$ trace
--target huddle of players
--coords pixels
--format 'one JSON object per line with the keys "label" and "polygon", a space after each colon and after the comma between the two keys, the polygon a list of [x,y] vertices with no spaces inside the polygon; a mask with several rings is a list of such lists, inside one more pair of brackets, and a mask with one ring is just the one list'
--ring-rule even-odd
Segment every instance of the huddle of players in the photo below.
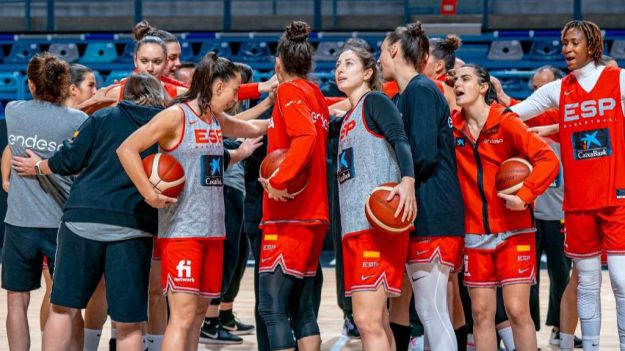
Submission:
{"label": "huddle of players", "polygon": [[[345,263],[345,292],[352,296],[354,317],[366,350],[406,349],[410,287],[414,293],[415,306],[433,350],[458,349],[447,306],[447,282],[452,271],[460,270],[464,250],[464,283],[470,293],[476,347],[480,350],[495,350],[495,287],[501,287],[517,350],[536,350],[536,336],[529,312],[529,292],[536,275],[534,228],[530,206],[558,174],[558,159],[546,142],[520,122],[553,107],[560,111],[563,171],[565,176],[565,210],[567,218],[566,253],[574,258],[579,276],[578,304],[585,349],[598,348],[599,322],[600,253],[605,249],[619,312],[624,308],[621,285],[625,275],[618,273],[621,249],[618,239],[618,221],[625,192],[617,158],[623,157],[622,107],[618,102],[620,70],[599,65],[603,46],[599,29],[590,22],[572,21],[562,31],[563,51],[571,74],[538,90],[532,97],[508,109],[496,102],[496,92],[486,69],[470,64],[456,69],[453,90],[424,76],[430,52],[428,39],[418,23],[396,28],[383,42],[379,62],[384,81],[395,82],[398,93],[391,99],[380,92],[380,74],[370,51],[361,43],[346,44],[337,62],[336,84],[347,97],[349,112],[331,122],[327,98],[306,77],[311,68],[313,50],[307,39],[310,29],[304,22],[291,22],[278,44],[275,70],[279,83],[273,101],[233,117],[226,113],[241,94],[239,69],[229,61],[210,53],[198,64],[189,89],[164,77],[156,68],[166,65],[166,42],[150,35],[137,43],[136,67],[161,81],[139,73],[106,92],[107,97],[122,101],[116,107],[95,113],[56,154],[28,153],[29,158],[14,157],[13,168],[22,175],[80,174],[70,192],[60,227],[57,252],[83,246],[84,253],[69,251],[56,256],[38,247],[31,250],[37,258],[44,253],[55,265],[51,315],[44,330],[44,349],[79,349],[81,312],[105,272],[109,313],[121,331],[117,344],[120,349],[140,349],[141,325],[147,318],[147,292],[152,243],[149,239],[158,227],[157,251],[162,255],[161,285],[168,298],[170,314],[163,342],[163,349],[195,349],[209,299],[220,296],[224,238],[223,169],[245,156],[223,150],[222,135],[248,138],[268,134],[268,152],[286,147],[289,151],[279,173],[260,181],[266,191],[264,195],[259,274],[258,312],[266,327],[269,349],[320,349],[317,312],[310,303],[324,235],[329,221],[326,174],[327,133],[339,133],[338,180]],[[419,208],[412,232],[392,236],[373,230],[364,216],[363,203],[370,189],[389,180],[399,183],[393,190],[402,202],[397,214],[407,218]],[[156,193],[142,169],[140,156],[153,151],[153,144],[181,161],[188,178],[178,200]],[[105,184],[100,165],[119,170],[123,191],[137,205],[123,207],[128,218],[121,220],[79,209],[88,202],[101,209],[111,194],[100,194],[86,185]],[[493,176],[501,162],[513,156],[527,158],[535,169],[515,196],[496,193]],[[105,146],[118,153],[120,162],[97,158],[107,150],[92,142],[107,130],[95,128],[96,123],[135,114],[143,121],[127,127],[122,138]],[[294,197],[286,191],[286,184],[306,166],[311,176],[306,190]],[[43,57],[38,55],[29,66],[29,85],[36,100],[61,103],[39,87],[30,67]],[[3,287],[11,291],[12,268],[6,252],[13,249],[5,243],[3,259]],[[7,105],[9,135],[18,127],[9,123],[20,108]],[[9,209],[16,178],[37,183],[35,179],[10,175]],[[273,104],[270,121],[253,120]],[[624,321],[618,318],[621,349],[625,348]],[[95,240],[93,233],[116,236],[120,241]],[[46,56],[44,61],[61,71],[68,68]],[[131,263],[125,259],[141,260],[134,271],[122,273]],[[163,91],[176,103],[163,110]],[[103,258],[93,266],[85,264],[94,252]],[[26,150],[10,144],[14,155],[27,155]],[[145,203],[159,209],[157,227],[154,215]],[[608,175],[609,181],[598,184],[597,178]],[[38,278],[34,265],[31,270],[32,282]],[[22,336],[9,333],[10,343]],[[86,162],[91,157],[101,162]]]}

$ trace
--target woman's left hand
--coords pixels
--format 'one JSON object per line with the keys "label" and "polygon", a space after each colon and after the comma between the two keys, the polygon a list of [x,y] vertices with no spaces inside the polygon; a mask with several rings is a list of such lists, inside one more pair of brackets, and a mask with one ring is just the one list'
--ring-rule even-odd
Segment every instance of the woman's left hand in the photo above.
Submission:
{"label": "woman's left hand", "polygon": [[403,211],[402,222],[410,221],[416,216],[417,210],[417,206],[415,192],[415,180],[411,177],[403,177],[400,183],[394,187],[387,198],[387,201],[391,201],[394,196],[398,195],[400,199],[399,205],[394,215],[396,219]]}
{"label": "woman's left hand", "polygon": [[35,153],[29,149],[26,149],[26,154],[27,152],[28,157],[24,157],[14,156],[11,161],[12,167],[19,175],[24,176],[33,176],[37,174],[35,168],[35,164],[42,159]]}
{"label": "woman's left hand", "polygon": [[272,187],[268,179],[262,178],[258,178],[259,182],[263,185],[263,187],[268,194],[269,199],[285,202],[294,198],[294,196],[288,193],[287,189],[279,190]]}
{"label": "woman's left hand", "polygon": [[496,194],[506,202],[506,206],[509,210],[518,211],[525,210],[527,207],[527,205],[519,196],[515,195],[511,195],[500,193]]}

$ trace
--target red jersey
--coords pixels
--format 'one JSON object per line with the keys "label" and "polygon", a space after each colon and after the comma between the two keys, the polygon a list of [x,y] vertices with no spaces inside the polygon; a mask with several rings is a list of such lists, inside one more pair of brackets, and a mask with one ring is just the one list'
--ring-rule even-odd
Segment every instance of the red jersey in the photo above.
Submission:
{"label": "red jersey", "polygon": [[172,78],[168,76],[162,76],[160,80],[164,83],[170,84],[175,86],[184,88],[188,89],[189,87],[189,85],[176,79]]}
{"label": "red jersey", "polygon": [[487,120],[476,141],[471,136],[463,111],[454,111],[452,119],[455,139],[458,177],[465,205],[465,216],[466,232],[470,234],[492,234],[513,231],[526,232],[534,226],[530,210],[512,211],[505,208],[505,201],[497,196],[495,184],[495,175],[501,163],[512,157],[527,158],[533,166],[532,172],[516,195],[528,204],[547,189],[558,173],[559,167],[558,159],[546,142],[536,134],[528,132],[526,127],[516,114],[505,110],[504,106],[493,103]]}
{"label": "red jersey", "polygon": [[[558,109],[549,109],[541,114],[526,121],[525,122],[528,127],[545,126],[551,125],[559,123],[559,114]],[[546,136],[555,142],[560,143],[560,139],[559,134],[551,134],[553,135]],[[510,97],[510,102],[509,106],[514,106],[522,101]]]}
{"label": "red jersey", "polygon": [[268,153],[278,149],[289,149],[278,172],[269,180],[273,188],[280,189],[285,189],[288,183],[292,179],[307,166],[310,172],[309,182],[304,191],[291,200],[283,202],[268,199],[267,193],[264,194],[262,224],[277,223],[326,224],[328,220],[328,206],[326,164],[327,137],[329,126],[329,112],[323,96],[320,90],[315,84],[303,79],[296,79],[289,82],[283,83],[278,86],[272,117],[267,133],[268,139]]}
{"label": "red jersey", "polygon": [[593,89],[586,93],[572,73],[562,79],[559,108],[561,149],[561,154],[565,180],[564,189],[564,211],[585,211],[613,206],[625,206],[625,138],[624,116],[621,102],[620,79],[620,69],[606,66],[602,72]]}
{"label": "red jersey", "polygon": [[[238,100],[244,100],[257,99],[261,97],[261,95],[258,90],[258,83],[247,83],[241,85],[238,92]],[[175,86],[184,88],[188,89],[190,86],[188,84],[167,76],[162,76],[161,81]]]}

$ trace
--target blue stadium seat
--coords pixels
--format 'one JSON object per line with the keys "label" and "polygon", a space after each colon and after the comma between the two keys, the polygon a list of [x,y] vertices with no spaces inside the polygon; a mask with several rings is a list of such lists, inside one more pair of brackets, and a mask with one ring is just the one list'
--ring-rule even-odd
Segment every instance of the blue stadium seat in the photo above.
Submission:
{"label": "blue stadium seat", "polygon": [[9,100],[18,99],[19,87],[22,81],[21,76],[19,72],[0,72],[0,99]]}
{"label": "blue stadium seat", "polygon": [[259,42],[250,41],[246,42],[243,42],[240,47],[236,59],[237,61],[246,62],[265,62],[271,60],[273,56],[267,43],[268,42]]}
{"label": "blue stadium seat", "polygon": [[534,41],[530,50],[529,57],[530,60],[543,60],[541,61],[550,60],[562,60],[561,47],[561,43],[559,39],[541,39]]}
{"label": "blue stadium seat", "polygon": [[8,56],[5,60],[6,63],[27,63],[34,55],[40,51],[40,47],[38,44],[32,43],[16,42],[11,48],[10,52]]}
{"label": "blue stadium seat", "polygon": [[202,44],[200,51],[196,57],[195,61],[199,62],[207,53],[212,51],[216,52],[218,56],[222,57],[231,58],[234,56],[232,52],[232,48],[228,42],[212,41],[207,41]]}
{"label": "blue stadium seat", "polygon": [[482,64],[482,61],[486,60],[488,55],[489,49],[489,44],[465,43],[456,51],[456,56],[461,59],[467,63]]}
{"label": "blue stadium seat", "polygon": [[62,43],[54,43],[48,48],[48,52],[70,63],[73,63],[79,60],[79,51],[77,45],[73,43],[68,44]]}
{"label": "blue stadium seat", "polygon": [[528,84],[523,84],[523,81],[519,78],[501,78],[500,80],[503,90],[507,92],[508,91],[520,91],[524,89],[527,85]]}
{"label": "blue stadium seat", "polygon": [[615,40],[614,41],[611,48],[609,56],[610,56],[618,60],[622,60],[625,59],[625,40],[617,40],[619,39]]}
{"label": "blue stadium seat", "polygon": [[116,48],[114,43],[91,43],[87,45],[86,50],[80,62],[83,63],[110,63],[115,61],[117,57],[117,53]]}
{"label": "blue stadium seat", "polygon": [[100,72],[96,70],[93,71],[96,81],[96,87],[99,88],[103,87],[104,81],[104,80]]}
{"label": "blue stadium seat", "polygon": [[180,61],[193,61],[194,59],[194,54],[192,44],[188,42],[182,42],[180,43],[181,49]]}
{"label": "blue stadium seat", "polygon": [[122,53],[118,56],[116,60],[117,62],[126,63],[132,63],[134,60],[134,56],[135,44],[136,43],[132,42],[131,43],[127,43],[124,47]]}
{"label": "blue stadium seat", "polygon": [[320,42],[312,58],[316,61],[336,61],[344,44],[344,41],[323,41],[325,42]]}
{"label": "blue stadium seat", "polygon": [[522,60],[523,56],[523,50],[521,44],[518,40],[498,40],[491,43],[488,55],[489,60],[516,61]]}
{"label": "blue stadium seat", "polygon": [[108,86],[114,84],[116,80],[119,81],[129,76],[133,72],[129,71],[111,71],[109,75],[106,78],[104,82],[104,86]]}

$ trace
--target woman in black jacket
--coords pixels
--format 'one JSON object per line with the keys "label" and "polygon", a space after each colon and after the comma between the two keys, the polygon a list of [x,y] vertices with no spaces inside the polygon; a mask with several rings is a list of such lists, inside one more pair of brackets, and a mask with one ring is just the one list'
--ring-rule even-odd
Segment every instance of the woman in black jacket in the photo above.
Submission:
{"label": "woman in black jacket", "polygon": [[[58,236],[57,261],[51,298],[52,309],[44,330],[43,345],[50,350],[82,349],[80,337],[82,330],[72,330],[74,318],[82,319],[80,312],[87,304],[103,275],[106,276],[107,301],[111,318],[118,325],[117,350],[140,349],[142,344],[141,322],[147,321],[148,281],[153,241],[152,237],[157,231],[157,211],[146,203],[124,171],[115,153],[116,148],[132,133],[147,122],[167,105],[162,86],[155,78],[146,74],[137,74],[129,78],[124,91],[124,101],[114,107],[98,111],[81,126],[72,140],[64,142],[63,147],[47,160],[42,160],[35,154],[29,151],[29,158],[14,157],[13,167],[20,175],[51,174],[70,175],[79,174],[71,189],[64,211]],[[143,157],[158,151],[155,145],[143,153]]]}

